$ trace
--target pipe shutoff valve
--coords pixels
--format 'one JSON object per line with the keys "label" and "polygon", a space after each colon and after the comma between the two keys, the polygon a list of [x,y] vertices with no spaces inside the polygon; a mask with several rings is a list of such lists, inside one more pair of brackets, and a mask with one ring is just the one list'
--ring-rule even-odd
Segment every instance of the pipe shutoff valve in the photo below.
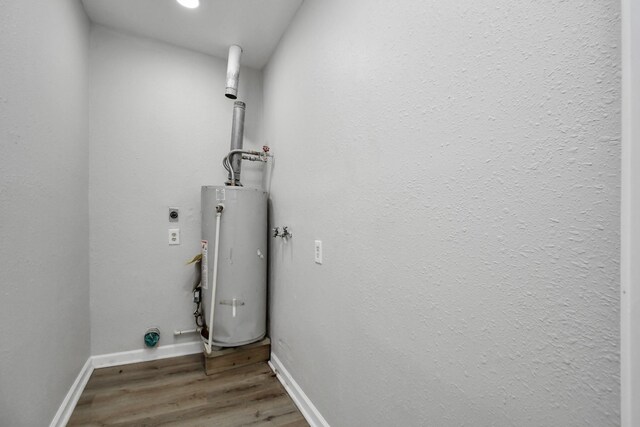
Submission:
{"label": "pipe shutoff valve", "polygon": [[282,228],[282,232],[280,232],[280,227],[274,227],[273,230],[273,237],[280,237],[284,239],[292,238],[293,237],[292,233],[288,230],[288,226],[283,226]]}

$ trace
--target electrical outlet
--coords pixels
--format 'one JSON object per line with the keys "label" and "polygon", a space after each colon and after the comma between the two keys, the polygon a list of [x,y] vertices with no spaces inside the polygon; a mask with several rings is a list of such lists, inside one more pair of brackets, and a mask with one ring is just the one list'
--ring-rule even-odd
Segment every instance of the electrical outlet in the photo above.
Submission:
{"label": "electrical outlet", "polygon": [[315,263],[320,264],[322,264],[323,260],[322,249],[322,241],[320,240],[315,240]]}
{"label": "electrical outlet", "polygon": [[175,207],[169,207],[169,222],[178,222],[179,220],[179,209]]}
{"label": "electrical outlet", "polygon": [[169,229],[168,232],[168,241],[169,245],[179,245],[180,243],[180,230],[179,228],[175,228],[173,229]]}

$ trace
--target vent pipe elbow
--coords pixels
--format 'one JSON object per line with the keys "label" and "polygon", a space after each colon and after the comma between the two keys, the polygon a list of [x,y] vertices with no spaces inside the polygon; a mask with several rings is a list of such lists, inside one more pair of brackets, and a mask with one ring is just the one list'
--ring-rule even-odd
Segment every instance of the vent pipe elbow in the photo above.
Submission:
{"label": "vent pipe elbow", "polygon": [[237,98],[240,69],[240,57],[243,49],[237,45],[233,45],[229,47],[227,74],[225,97],[236,100]]}

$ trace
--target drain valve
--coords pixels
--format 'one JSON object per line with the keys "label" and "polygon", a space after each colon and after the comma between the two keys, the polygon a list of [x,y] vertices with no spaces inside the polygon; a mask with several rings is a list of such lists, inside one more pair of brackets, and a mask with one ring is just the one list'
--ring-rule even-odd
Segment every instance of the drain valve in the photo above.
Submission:
{"label": "drain valve", "polygon": [[157,328],[150,328],[145,332],[144,337],[144,342],[146,346],[147,347],[152,348],[156,347],[160,339],[160,330]]}

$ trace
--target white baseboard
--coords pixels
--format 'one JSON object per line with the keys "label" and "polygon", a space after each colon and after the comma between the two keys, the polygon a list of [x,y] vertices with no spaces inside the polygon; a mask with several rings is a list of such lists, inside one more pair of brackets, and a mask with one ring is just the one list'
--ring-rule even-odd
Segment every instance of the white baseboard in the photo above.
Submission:
{"label": "white baseboard", "polygon": [[304,417],[311,427],[330,427],[328,423],[321,414],[283,365],[277,356],[272,351],[269,363],[271,368],[277,376],[278,380],[282,383],[284,387]]}
{"label": "white baseboard", "polygon": [[202,352],[202,343],[199,339],[198,341],[157,347],[152,349],[142,349],[123,352],[100,355],[95,355],[91,357],[94,369],[149,361],[188,355]]}
{"label": "white baseboard", "polygon": [[94,369],[92,363],[92,357],[89,357],[82,368],[64,399],[57,412],[50,424],[50,427],[64,427],[67,423]]}

